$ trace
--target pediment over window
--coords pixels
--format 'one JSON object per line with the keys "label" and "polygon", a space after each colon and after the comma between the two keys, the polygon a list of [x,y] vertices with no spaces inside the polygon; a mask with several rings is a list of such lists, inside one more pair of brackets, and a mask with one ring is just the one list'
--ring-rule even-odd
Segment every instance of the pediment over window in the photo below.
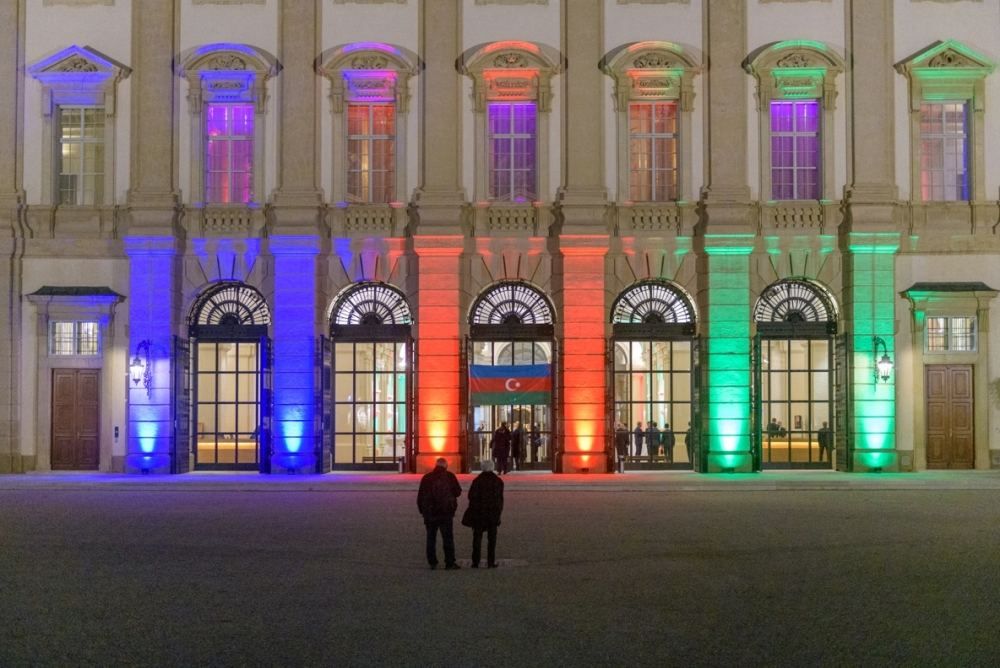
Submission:
{"label": "pediment over window", "polygon": [[407,112],[409,98],[408,79],[418,73],[418,57],[402,47],[384,43],[364,42],[346,44],[327,50],[322,54],[317,67],[317,72],[331,81],[330,94],[334,112],[342,113],[345,100],[371,102],[395,102],[400,113]]}
{"label": "pediment over window", "polygon": [[43,85],[43,114],[50,115],[56,104],[87,104],[104,106],[107,115],[113,115],[117,83],[131,74],[130,68],[87,46],[72,45],[27,67],[27,73]]}
{"label": "pediment over window", "polygon": [[821,42],[805,40],[789,40],[766,45],[752,52],[743,63],[744,69],[758,80],[760,104],[777,99],[822,99],[825,109],[834,109],[836,95],[835,78],[845,70],[843,59],[829,46]]}
{"label": "pediment over window", "polygon": [[629,101],[649,99],[679,99],[683,111],[693,110],[693,77],[701,71],[695,55],[690,49],[674,43],[661,41],[645,41],[627,44],[612,50],[600,62],[601,69],[615,80],[615,103],[619,110],[626,108]]}
{"label": "pediment over window", "polygon": [[472,78],[474,83],[473,96],[476,111],[484,112],[488,101],[536,101],[540,111],[546,112],[551,109],[551,77],[563,70],[563,60],[558,51],[546,45],[525,41],[501,41],[473,47],[465,52],[460,59],[458,71]]}
{"label": "pediment over window", "polygon": [[189,100],[199,108],[204,97],[214,101],[255,102],[259,112],[263,111],[267,99],[266,90],[266,81],[280,72],[281,66],[275,57],[262,49],[242,44],[218,43],[196,47],[183,55],[176,74],[189,80]]}
{"label": "pediment over window", "polygon": [[896,70],[910,80],[911,96],[911,110],[917,111],[922,101],[945,100],[974,100],[978,110],[982,109],[984,78],[993,72],[995,65],[990,59],[956,40],[948,40],[936,43],[896,65]]}

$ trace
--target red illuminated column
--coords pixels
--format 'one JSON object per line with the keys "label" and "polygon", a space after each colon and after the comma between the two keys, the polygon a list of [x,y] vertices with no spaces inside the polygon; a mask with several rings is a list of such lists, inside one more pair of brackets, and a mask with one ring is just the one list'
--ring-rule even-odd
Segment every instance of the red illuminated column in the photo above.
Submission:
{"label": "red illuminated column", "polygon": [[562,471],[567,473],[582,472],[606,472],[605,396],[606,392],[605,347],[605,256],[608,250],[608,237],[604,235],[562,235],[560,239],[563,269],[562,317],[560,323],[562,335],[562,366],[560,414],[562,445]]}
{"label": "red illuminated column", "polygon": [[460,259],[464,237],[457,235],[413,237],[414,250],[418,258],[417,353],[417,369],[416,468],[419,473],[433,468],[438,457],[446,457],[452,471],[461,470],[459,373],[460,343],[459,330],[460,324]]}

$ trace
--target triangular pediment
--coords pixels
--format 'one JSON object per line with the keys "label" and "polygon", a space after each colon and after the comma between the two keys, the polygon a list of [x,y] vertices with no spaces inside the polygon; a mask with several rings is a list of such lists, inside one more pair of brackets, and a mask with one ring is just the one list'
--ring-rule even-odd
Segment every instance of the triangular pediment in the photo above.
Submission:
{"label": "triangular pediment", "polygon": [[30,75],[40,80],[70,77],[91,76],[98,79],[117,78],[127,77],[132,72],[130,68],[87,46],[72,45],[59,51],[36,62],[27,68]]}
{"label": "triangular pediment", "polygon": [[948,40],[942,42],[938,42],[897,64],[896,69],[902,73],[908,73],[919,72],[924,73],[934,70],[945,70],[972,72],[978,72],[985,76],[993,71],[995,64],[987,57],[956,40]]}

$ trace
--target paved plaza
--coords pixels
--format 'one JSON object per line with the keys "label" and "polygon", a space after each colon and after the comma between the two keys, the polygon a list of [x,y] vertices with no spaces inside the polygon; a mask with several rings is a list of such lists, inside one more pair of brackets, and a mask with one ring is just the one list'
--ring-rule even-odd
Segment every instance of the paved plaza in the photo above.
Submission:
{"label": "paved plaza", "polygon": [[[466,567],[456,572],[430,571],[423,560],[423,529],[414,503],[419,476],[343,475],[280,477],[192,474],[177,477],[33,474],[0,477],[0,666],[42,665],[621,666],[650,665],[994,665],[1000,653],[1000,472],[857,475],[821,472],[718,476],[674,472],[595,476],[509,475],[497,570],[467,568],[471,533],[456,523],[456,542]],[[465,490],[472,476],[459,476]]]}

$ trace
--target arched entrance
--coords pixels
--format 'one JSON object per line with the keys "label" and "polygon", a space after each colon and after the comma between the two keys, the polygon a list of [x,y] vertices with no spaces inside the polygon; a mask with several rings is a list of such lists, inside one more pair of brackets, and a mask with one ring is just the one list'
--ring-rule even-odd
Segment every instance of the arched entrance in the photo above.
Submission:
{"label": "arched entrance", "polygon": [[251,286],[237,281],[222,281],[205,290],[193,306],[189,319],[189,331],[193,370],[192,404],[194,408],[192,446],[195,470],[254,470],[270,472],[270,343],[268,337],[270,313],[262,294]]}
{"label": "arched entrance", "polygon": [[754,311],[757,332],[753,344],[754,454],[756,471],[762,468],[831,468],[833,463],[834,427],[833,364],[837,317],[835,301],[824,288],[806,279],[785,279],[768,286],[757,301]]}
{"label": "arched entrance", "polygon": [[693,302],[683,289],[669,281],[653,279],[635,283],[620,294],[611,308],[613,360],[613,416],[608,433],[612,433],[619,421],[629,429],[629,454],[626,465],[632,468],[694,468],[697,449],[697,355],[696,318]]}
{"label": "arched entrance", "polygon": [[330,339],[323,342],[325,366],[324,377],[324,469],[411,470],[414,462],[412,447],[413,402],[412,397],[413,342],[411,332],[412,316],[404,294],[392,285],[377,281],[363,281],[345,288],[334,301],[330,314]]}
{"label": "arched entrance", "polygon": [[512,439],[521,439],[521,457],[511,469],[555,469],[558,464],[558,453],[554,451],[553,378],[555,354],[553,307],[542,292],[526,281],[502,281],[488,288],[476,299],[470,311],[470,333],[465,345],[467,371],[461,376],[468,379],[467,391],[463,394],[468,402],[467,450],[463,470],[477,470],[481,459],[490,458],[490,443],[493,433],[504,423],[512,431]]}

